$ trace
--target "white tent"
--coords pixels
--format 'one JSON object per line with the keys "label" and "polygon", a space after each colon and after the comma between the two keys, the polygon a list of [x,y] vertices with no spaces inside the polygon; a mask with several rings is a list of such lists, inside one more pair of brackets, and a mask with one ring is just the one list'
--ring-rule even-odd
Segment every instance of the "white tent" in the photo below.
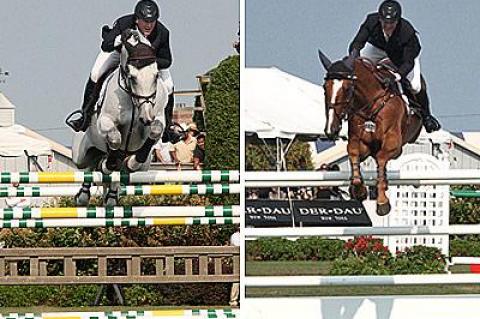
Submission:
{"label": "white tent", "polygon": [[242,94],[244,108],[246,133],[256,133],[259,138],[281,138],[294,139],[296,135],[322,136],[325,125],[324,94],[322,87],[282,71],[274,67],[268,68],[246,68],[242,75]]}
{"label": "white tent", "polygon": [[[325,136],[324,129],[326,120],[325,112],[323,87],[282,71],[275,67],[267,68],[246,68],[242,75],[242,104],[245,113],[245,131],[248,136],[256,135],[263,141],[274,139],[276,144],[276,170],[286,169],[285,157],[294,140],[299,136],[314,139]],[[345,124],[340,136],[346,136],[346,126]]]}
{"label": "white tent", "polygon": [[46,141],[33,138],[24,134],[26,130],[22,125],[14,125],[7,127],[0,127],[0,156],[5,157],[17,157],[26,155],[30,156],[51,155],[52,153],[51,149],[52,149],[51,145]]}

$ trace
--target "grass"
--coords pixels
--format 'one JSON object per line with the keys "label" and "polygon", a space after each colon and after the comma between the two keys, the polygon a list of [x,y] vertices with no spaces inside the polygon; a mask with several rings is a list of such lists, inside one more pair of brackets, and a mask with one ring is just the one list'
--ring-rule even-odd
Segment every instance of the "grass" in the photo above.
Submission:
{"label": "grass", "polygon": [[[351,295],[356,296],[379,295],[435,295],[458,294],[480,294],[480,285],[423,285],[401,286],[341,286],[319,287],[258,288],[248,288],[246,291],[246,297],[269,297],[292,296],[340,296]],[[246,263],[246,276],[267,276],[322,275],[328,275],[331,266],[331,262],[295,261],[268,262],[250,261]],[[462,265],[451,267],[452,273],[465,273],[469,271],[468,266]]]}

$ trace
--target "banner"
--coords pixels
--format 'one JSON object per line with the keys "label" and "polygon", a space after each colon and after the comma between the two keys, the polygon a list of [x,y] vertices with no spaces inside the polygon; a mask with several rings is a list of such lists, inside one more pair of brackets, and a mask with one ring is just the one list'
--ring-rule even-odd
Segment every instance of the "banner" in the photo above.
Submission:
{"label": "banner", "polygon": [[247,200],[245,210],[245,220],[246,226],[261,227],[284,227],[293,226],[293,222],[298,226],[372,226],[371,221],[364,207],[361,202],[353,200],[349,201],[341,200],[314,200],[310,201],[302,200],[293,200],[290,202],[286,200]]}

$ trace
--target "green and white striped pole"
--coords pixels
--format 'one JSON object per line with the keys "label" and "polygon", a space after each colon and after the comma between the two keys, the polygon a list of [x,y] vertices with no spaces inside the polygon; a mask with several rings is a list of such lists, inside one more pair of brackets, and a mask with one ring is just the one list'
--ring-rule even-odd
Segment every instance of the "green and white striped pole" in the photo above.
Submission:
{"label": "green and white striped pole", "polygon": [[0,228],[43,228],[54,227],[58,228],[69,227],[118,227],[116,226],[131,227],[158,226],[165,225],[203,225],[226,224],[240,224],[240,217],[163,217],[161,218],[84,218],[80,219],[66,218],[30,219],[0,220]]}
{"label": "green and white striped pole", "polygon": [[37,208],[10,208],[0,209],[0,220],[25,219],[73,218],[137,218],[152,217],[156,218],[177,217],[240,217],[240,206],[235,205],[233,206],[207,206],[203,207],[199,206],[145,206],[123,207],[119,206],[113,207],[59,207]]}
{"label": "green and white striped pole", "polygon": [[205,183],[228,182],[239,182],[239,171],[233,170],[207,170],[199,171],[195,170],[187,171],[164,171],[155,171],[128,173],[113,172],[111,175],[105,175],[100,172],[5,172],[0,172],[0,184],[23,183],[41,184],[46,183],[82,183],[86,182],[97,183],[121,182],[123,184],[148,184],[168,182]]}
{"label": "green and white striped pole", "polygon": [[[119,196],[132,195],[192,195],[194,194],[203,195],[216,194],[214,195],[227,194],[240,194],[240,184],[199,184],[197,185],[148,185],[126,186],[121,186]],[[0,186],[0,197],[43,197],[66,196],[74,196],[78,192],[80,188],[76,186],[21,186],[17,187],[9,186]],[[100,196],[103,192],[103,186],[92,186],[90,190],[93,196]]]}

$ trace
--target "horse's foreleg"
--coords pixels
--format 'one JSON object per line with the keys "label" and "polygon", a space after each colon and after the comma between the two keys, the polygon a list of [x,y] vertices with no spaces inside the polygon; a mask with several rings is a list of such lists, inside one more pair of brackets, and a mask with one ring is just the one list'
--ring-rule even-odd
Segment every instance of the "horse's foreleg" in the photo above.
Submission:
{"label": "horse's foreleg", "polygon": [[152,147],[154,146],[161,137],[164,127],[162,123],[158,120],[155,120],[152,124],[150,128],[150,132],[149,136],[145,142],[137,153],[133,155],[128,157],[125,164],[126,168],[130,171],[136,171],[140,169],[142,165],[146,162],[151,152]]}
{"label": "horse's foreleg", "polygon": [[347,145],[347,149],[352,171],[351,180],[351,185],[349,189],[351,196],[357,200],[362,201],[366,199],[368,195],[367,189],[364,184],[360,169],[360,163],[363,145],[359,140],[355,139],[351,139]]}
{"label": "horse's foreleg", "polygon": [[112,118],[104,115],[105,116],[100,116],[97,122],[97,127],[100,134],[106,141],[110,150],[117,150],[121,147],[122,139],[121,134]]}
{"label": "horse's foreleg", "polygon": [[386,174],[386,167],[388,160],[384,153],[380,152],[377,155],[377,194],[378,192],[377,201],[377,213],[379,216],[383,216],[387,215],[390,211],[391,207],[389,202],[389,198],[387,197],[386,192],[388,190],[388,186]]}

